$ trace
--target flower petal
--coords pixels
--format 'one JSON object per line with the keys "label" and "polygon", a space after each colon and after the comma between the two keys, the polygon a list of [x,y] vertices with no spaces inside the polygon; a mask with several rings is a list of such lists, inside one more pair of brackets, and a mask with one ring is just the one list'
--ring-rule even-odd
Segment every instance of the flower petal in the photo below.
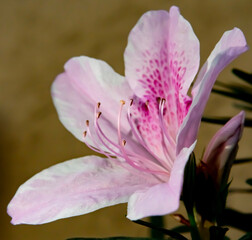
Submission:
{"label": "flower petal", "polygon": [[[163,159],[165,154],[163,147],[166,140],[163,136],[163,128],[165,128],[170,138],[167,145],[169,149],[176,149],[169,142],[175,142],[178,130],[186,114],[191,103],[191,99],[187,95],[188,89],[198,69],[199,61],[199,42],[192,29],[190,24],[180,15],[178,8],[172,7],[169,13],[165,11],[151,11],[143,15],[139,21],[130,33],[127,47],[125,51],[125,58],[126,78],[139,100],[135,101],[133,108],[137,109],[132,114],[134,120],[141,135],[148,147],[152,150],[154,154]],[[159,105],[156,98],[167,99],[163,107],[164,111],[161,121],[159,114]],[[144,103],[148,99],[148,108]],[[152,134],[155,130],[155,135]]]}
{"label": "flower petal", "polygon": [[240,140],[243,128],[245,117],[245,112],[243,111],[237,115],[227,122],[213,137],[208,145],[203,157],[202,161],[206,163],[207,165],[206,169],[209,174],[215,179],[220,183],[222,177],[228,177],[230,170],[232,164],[237,150],[238,142]]}
{"label": "flower petal", "polygon": [[129,35],[128,42],[124,55],[125,63],[125,74],[128,81],[135,94],[139,97],[149,101],[149,97],[156,99],[156,97],[165,98],[174,91],[180,90],[185,96],[198,70],[199,62],[199,42],[192,29],[191,25],[181,16],[177,7],[171,7],[170,12],[164,11],[151,11],[144,14],[140,19]]}
{"label": "flower petal", "polygon": [[113,163],[106,159],[95,156],[89,156],[64,162],[51,167],[37,174],[25,183],[21,185],[16,194],[8,206],[8,213],[12,218],[12,224],[40,224],[53,221],[59,219],[74,216],[91,212],[104,207],[128,201],[130,195],[137,190],[156,184],[158,180],[144,174],[136,174],[132,168],[132,172],[117,164]]}
{"label": "flower petal", "polygon": [[141,101],[139,98],[135,97],[133,103],[131,107],[131,117],[135,127],[140,137],[143,141],[146,146],[146,147],[151,153],[153,155],[159,158],[164,159],[165,159],[164,150],[164,141],[161,127],[160,126],[160,122],[157,108],[158,108],[157,103],[150,102],[147,104]]}
{"label": "flower petal", "polygon": [[192,91],[193,101],[190,108],[188,113],[181,126],[179,134],[177,138],[178,143],[177,148],[178,153],[183,147],[187,147],[191,145],[196,139],[202,115],[214,83],[219,74],[228,64],[242,53],[246,51],[248,48],[245,38],[241,30],[237,28],[233,28],[235,29],[225,32],[220,40],[217,44],[209,57],[207,61],[203,66],[201,70],[195,83]]}
{"label": "flower petal", "polygon": [[[112,134],[116,132],[115,129],[117,122],[118,111],[120,106],[120,99],[131,99],[132,93],[128,85],[123,77],[113,71],[111,67],[102,61],[86,57],[76,57],[69,60],[65,65],[65,72],[59,75],[54,82],[52,86],[52,97],[60,119],[64,126],[76,137],[83,142],[83,131],[86,130],[86,120],[90,120],[90,127],[91,131],[94,117],[94,111],[98,102],[101,102],[101,109],[107,135],[108,134]],[[125,115],[122,119],[122,131],[126,132],[130,129]]]}
{"label": "flower petal", "polygon": [[159,184],[147,189],[138,191],[131,196],[129,200],[128,207],[128,213],[127,217],[131,220],[136,220],[144,217],[153,216],[163,215],[171,213],[177,210],[179,206],[180,196],[182,188],[183,183],[184,169],[187,162],[191,153],[196,145],[196,141],[188,148],[184,148],[177,157],[176,161],[175,161],[171,172],[169,181],[165,183]]}

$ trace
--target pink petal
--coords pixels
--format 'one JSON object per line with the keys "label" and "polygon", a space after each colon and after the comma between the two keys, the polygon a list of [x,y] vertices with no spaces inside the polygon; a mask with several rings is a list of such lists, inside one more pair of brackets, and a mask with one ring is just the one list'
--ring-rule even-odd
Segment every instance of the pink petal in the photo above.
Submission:
{"label": "pink petal", "polygon": [[137,98],[134,98],[134,102],[132,106],[131,107],[131,111],[132,117],[134,124],[135,127],[140,134],[143,139],[144,142],[154,155],[155,155],[161,158],[161,159],[165,159],[164,151],[163,147],[164,147],[162,130],[160,126],[160,124],[158,112],[157,107],[158,109],[158,105],[157,103],[149,102],[148,105]]}
{"label": "pink petal", "polygon": [[124,55],[125,63],[125,72],[126,78],[134,92],[137,96],[146,100],[150,98],[157,99],[155,97],[166,98],[165,94],[173,94],[173,91],[181,91],[185,96],[198,70],[199,62],[199,42],[192,29],[191,25],[181,16],[177,7],[171,7],[170,12],[162,11],[151,11],[144,14],[140,19],[129,35],[128,42]]}
{"label": "pink petal", "polygon": [[[116,132],[117,118],[120,105],[120,100],[126,100],[131,98],[132,93],[128,85],[123,77],[113,71],[111,67],[102,61],[86,57],[77,57],[69,60],[65,65],[65,72],[59,75],[54,82],[52,86],[52,97],[60,119],[64,126],[76,137],[83,142],[83,131],[86,130],[86,120],[90,120],[91,130],[93,130],[92,126],[94,117],[94,111],[98,102],[101,102],[102,117],[105,131],[109,136]],[[122,132],[128,132],[129,128],[125,114],[122,118]]]}
{"label": "pink petal", "polygon": [[180,196],[182,188],[183,183],[184,169],[189,157],[195,146],[196,142],[188,148],[184,148],[177,157],[176,161],[175,161],[171,172],[169,181],[165,183],[159,184],[149,188],[141,190],[135,193],[130,197],[128,205],[128,213],[127,217],[131,220],[136,220],[144,217],[153,216],[163,215],[171,213],[177,210],[179,206]]}
{"label": "pink petal", "polygon": [[158,181],[149,175],[141,174],[134,172],[130,172],[123,167],[108,160],[95,156],[89,156],[64,162],[51,167],[37,174],[25,183],[21,185],[16,194],[8,206],[8,213],[12,218],[12,224],[40,224],[53,221],[59,219],[88,213],[104,207],[114,205],[120,203],[127,202],[131,194],[140,189],[151,186]]}
{"label": "pink petal", "polygon": [[242,111],[237,115],[227,122],[213,137],[208,145],[202,160],[204,162],[207,164],[207,172],[211,175],[219,182],[224,170],[230,172],[230,168],[234,159],[233,152],[236,154],[238,142],[240,140],[243,128],[245,117],[245,113]]}
{"label": "pink petal", "polygon": [[193,101],[190,108],[188,113],[181,127],[180,132],[178,136],[178,140],[177,153],[184,147],[189,147],[195,140],[197,136],[198,130],[203,112],[211,91],[216,79],[221,71],[233,60],[248,49],[245,38],[243,34],[240,29],[234,28],[233,30],[225,32],[220,40],[217,44],[209,57],[207,61],[203,66],[194,85],[192,92],[193,97]]}
{"label": "pink petal", "polygon": [[[149,148],[151,148],[155,155],[164,158],[163,148],[164,142],[158,109],[157,98],[165,98],[166,102],[164,109],[164,126],[175,143],[178,130],[187,112],[190,105],[191,101],[187,94],[188,89],[198,69],[199,61],[199,42],[192,29],[190,24],[180,15],[178,8],[172,7],[169,13],[165,11],[152,11],[144,14],[130,33],[127,47],[125,51],[125,58],[126,78],[134,92],[141,100],[135,103],[133,114],[138,129]],[[168,149],[176,149],[168,144]],[[145,105],[146,100],[148,100],[148,109]]]}

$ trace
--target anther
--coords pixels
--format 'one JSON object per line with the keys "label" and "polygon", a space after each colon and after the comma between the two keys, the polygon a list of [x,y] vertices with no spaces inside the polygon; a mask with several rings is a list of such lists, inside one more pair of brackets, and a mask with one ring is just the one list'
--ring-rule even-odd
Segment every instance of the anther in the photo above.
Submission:
{"label": "anther", "polygon": [[145,104],[147,108],[149,104],[149,100],[148,99],[145,103]]}
{"label": "anther", "polygon": [[158,96],[156,99],[158,103],[159,104],[161,100],[160,96],[159,98]]}
{"label": "anther", "polygon": [[99,101],[97,104],[97,108],[99,109],[101,104]]}
{"label": "anther", "polygon": [[88,128],[89,124],[89,120],[86,120],[86,125]]}
{"label": "anther", "polygon": [[126,140],[122,140],[123,147],[124,146],[126,145]]}
{"label": "anther", "polygon": [[123,106],[125,103],[125,101],[124,100],[120,100],[120,102]]}
{"label": "anther", "polygon": [[84,131],[83,134],[85,138],[87,134],[87,131]]}
{"label": "anther", "polygon": [[134,105],[133,104],[133,99],[130,99],[130,106]]}
{"label": "anther", "polygon": [[167,101],[163,98],[162,97],[161,104],[163,104]]}
{"label": "anther", "polygon": [[179,214],[174,214],[172,215],[174,219],[183,224],[187,226],[191,226],[190,225],[189,219],[188,221],[183,215]]}
{"label": "anther", "polygon": [[100,112],[98,112],[97,115],[97,119],[100,118],[100,117],[102,113]]}

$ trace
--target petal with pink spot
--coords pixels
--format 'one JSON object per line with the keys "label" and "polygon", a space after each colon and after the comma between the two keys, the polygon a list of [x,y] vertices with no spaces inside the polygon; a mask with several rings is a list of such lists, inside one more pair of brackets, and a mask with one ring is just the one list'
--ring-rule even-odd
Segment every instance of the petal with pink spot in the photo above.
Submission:
{"label": "petal with pink spot", "polygon": [[166,98],[168,94],[174,95],[173,91],[177,92],[181,92],[182,95],[186,95],[189,88],[198,70],[199,62],[199,42],[192,29],[191,25],[181,16],[177,7],[171,7],[170,12],[164,11],[150,11],[143,15],[131,32],[128,39],[128,44],[124,53],[125,65],[125,74],[128,81],[135,94],[139,97],[145,100],[154,99],[158,97],[162,98]]}

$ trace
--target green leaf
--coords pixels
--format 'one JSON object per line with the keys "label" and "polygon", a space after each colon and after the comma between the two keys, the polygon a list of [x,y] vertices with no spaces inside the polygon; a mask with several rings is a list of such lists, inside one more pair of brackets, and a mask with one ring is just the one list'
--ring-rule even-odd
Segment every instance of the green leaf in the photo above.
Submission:
{"label": "green leaf", "polygon": [[216,226],[212,226],[209,228],[210,236],[210,240],[225,240],[225,235],[228,230],[228,228],[224,228]]}
{"label": "green leaf", "polygon": [[233,188],[229,190],[229,193],[252,193],[252,189],[245,189]]}
{"label": "green leaf", "polygon": [[229,191],[229,187],[231,183],[231,181],[228,183],[224,183],[221,187],[220,191],[218,193],[216,205],[217,210],[216,215],[216,219],[218,226],[222,225],[221,223],[222,221],[223,213],[225,210],[226,203],[227,197]]}
{"label": "green leaf", "polygon": [[234,74],[242,80],[243,80],[247,83],[252,84],[252,74],[250,74],[238,69],[232,69],[233,74]]}
{"label": "green leaf", "polygon": [[251,187],[252,185],[252,178],[250,178],[246,180],[246,183],[250,185]]}
{"label": "green leaf", "polygon": [[246,104],[242,104],[238,103],[240,104],[236,103],[233,103],[233,106],[237,108],[241,109],[245,111],[252,111],[252,105],[248,105],[246,102]]}
{"label": "green leaf", "polygon": [[194,153],[193,152],[190,156],[188,161],[185,167],[184,174],[184,179],[182,193],[182,197],[188,216],[191,228],[190,227],[190,231],[192,239],[196,240],[200,240],[200,237],[195,219],[194,212],[195,203],[196,191],[196,161]]}
{"label": "green leaf", "polygon": [[[162,228],[164,228],[164,217],[162,216],[154,216],[150,217],[150,222],[155,226]],[[154,238],[160,239],[164,239],[164,233],[160,231],[154,230],[156,229],[151,229],[151,237]]]}
{"label": "green leaf", "polygon": [[193,152],[190,156],[188,161],[185,167],[184,174],[184,179],[182,193],[182,198],[185,205],[186,209],[188,213],[193,214],[193,210],[195,205],[195,201],[196,181],[196,162],[194,153]]}
{"label": "green leaf", "polygon": [[178,226],[171,229],[173,231],[180,233],[186,233],[191,231],[191,227],[190,226],[180,225],[182,226]]}
{"label": "green leaf", "polygon": [[249,232],[247,233],[238,240],[251,240],[252,238],[252,232]]}
{"label": "green leaf", "polygon": [[180,240],[187,240],[187,238],[186,238],[182,235],[178,233],[171,230],[166,229],[158,227],[148,222],[146,222],[142,220],[135,220],[137,221],[133,221],[133,222],[138,224],[144,226],[154,229],[163,233],[166,235],[167,235],[175,239]]}
{"label": "green leaf", "polygon": [[[216,89],[215,88],[211,91],[214,93],[220,94],[226,96],[226,97],[235,98],[233,99],[238,100],[243,101],[247,103],[252,104],[251,95],[252,95],[250,91],[249,92],[240,88],[239,90],[237,85],[236,90],[237,91],[231,91]],[[231,89],[231,86],[230,87]]]}
{"label": "green leaf", "polygon": [[222,225],[230,226],[233,227],[237,228],[246,232],[251,231],[252,213],[242,213],[232,209],[226,208],[223,214],[222,221]]}
{"label": "green leaf", "polygon": [[[212,91],[215,93],[221,94],[226,96],[229,97],[234,98],[234,99],[243,101],[247,103],[252,104],[252,98],[251,100],[252,92],[252,87],[246,85],[230,84],[231,83],[227,84],[222,82],[217,81],[216,84],[218,86],[217,90],[215,87]],[[221,88],[223,89],[218,89]]]}
{"label": "green leaf", "polygon": [[246,163],[252,162],[252,158],[242,158],[240,159],[236,159],[233,164],[237,164]]}
{"label": "green leaf", "polygon": [[149,238],[133,237],[110,237],[106,238],[69,238],[65,240],[159,240],[156,238]]}
{"label": "green leaf", "polygon": [[[232,117],[209,117],[204,116],[201,120],[205,122],[207,122],[217,124],[221,124],[223,125],[227,123],[231,118]],[[252,119],[250,118],[246,118],[245,121],[244,126],[247,127],[252,127]]]}
{"label": "green leaf", "polygon": [[[217,222],[218,226],[221,226],[223,212],[225,208],[226,200],[230,183],[227,183],[227,179],[223,174],[222,181],[217,185],[216,180],[211,174],[208,174],[208,170],[207,165],[203,162],[197,167],[196,183],[197,189],[195,202],[196,210],[203,220],[207,220],[211,222]],[[225,175],[228,176],[228,174]]]}
{"label": "green leaf", "polygon": [[213,179],[205,174],[204,170],[204,166],[203,165],[203,170],[201,170],[200,165],[197,172],[197,186],[196,209],[203,219],[208,221],[213,222],[216,220],[217,211],[216,202],[217,204],[218,195],[215,183]]}

